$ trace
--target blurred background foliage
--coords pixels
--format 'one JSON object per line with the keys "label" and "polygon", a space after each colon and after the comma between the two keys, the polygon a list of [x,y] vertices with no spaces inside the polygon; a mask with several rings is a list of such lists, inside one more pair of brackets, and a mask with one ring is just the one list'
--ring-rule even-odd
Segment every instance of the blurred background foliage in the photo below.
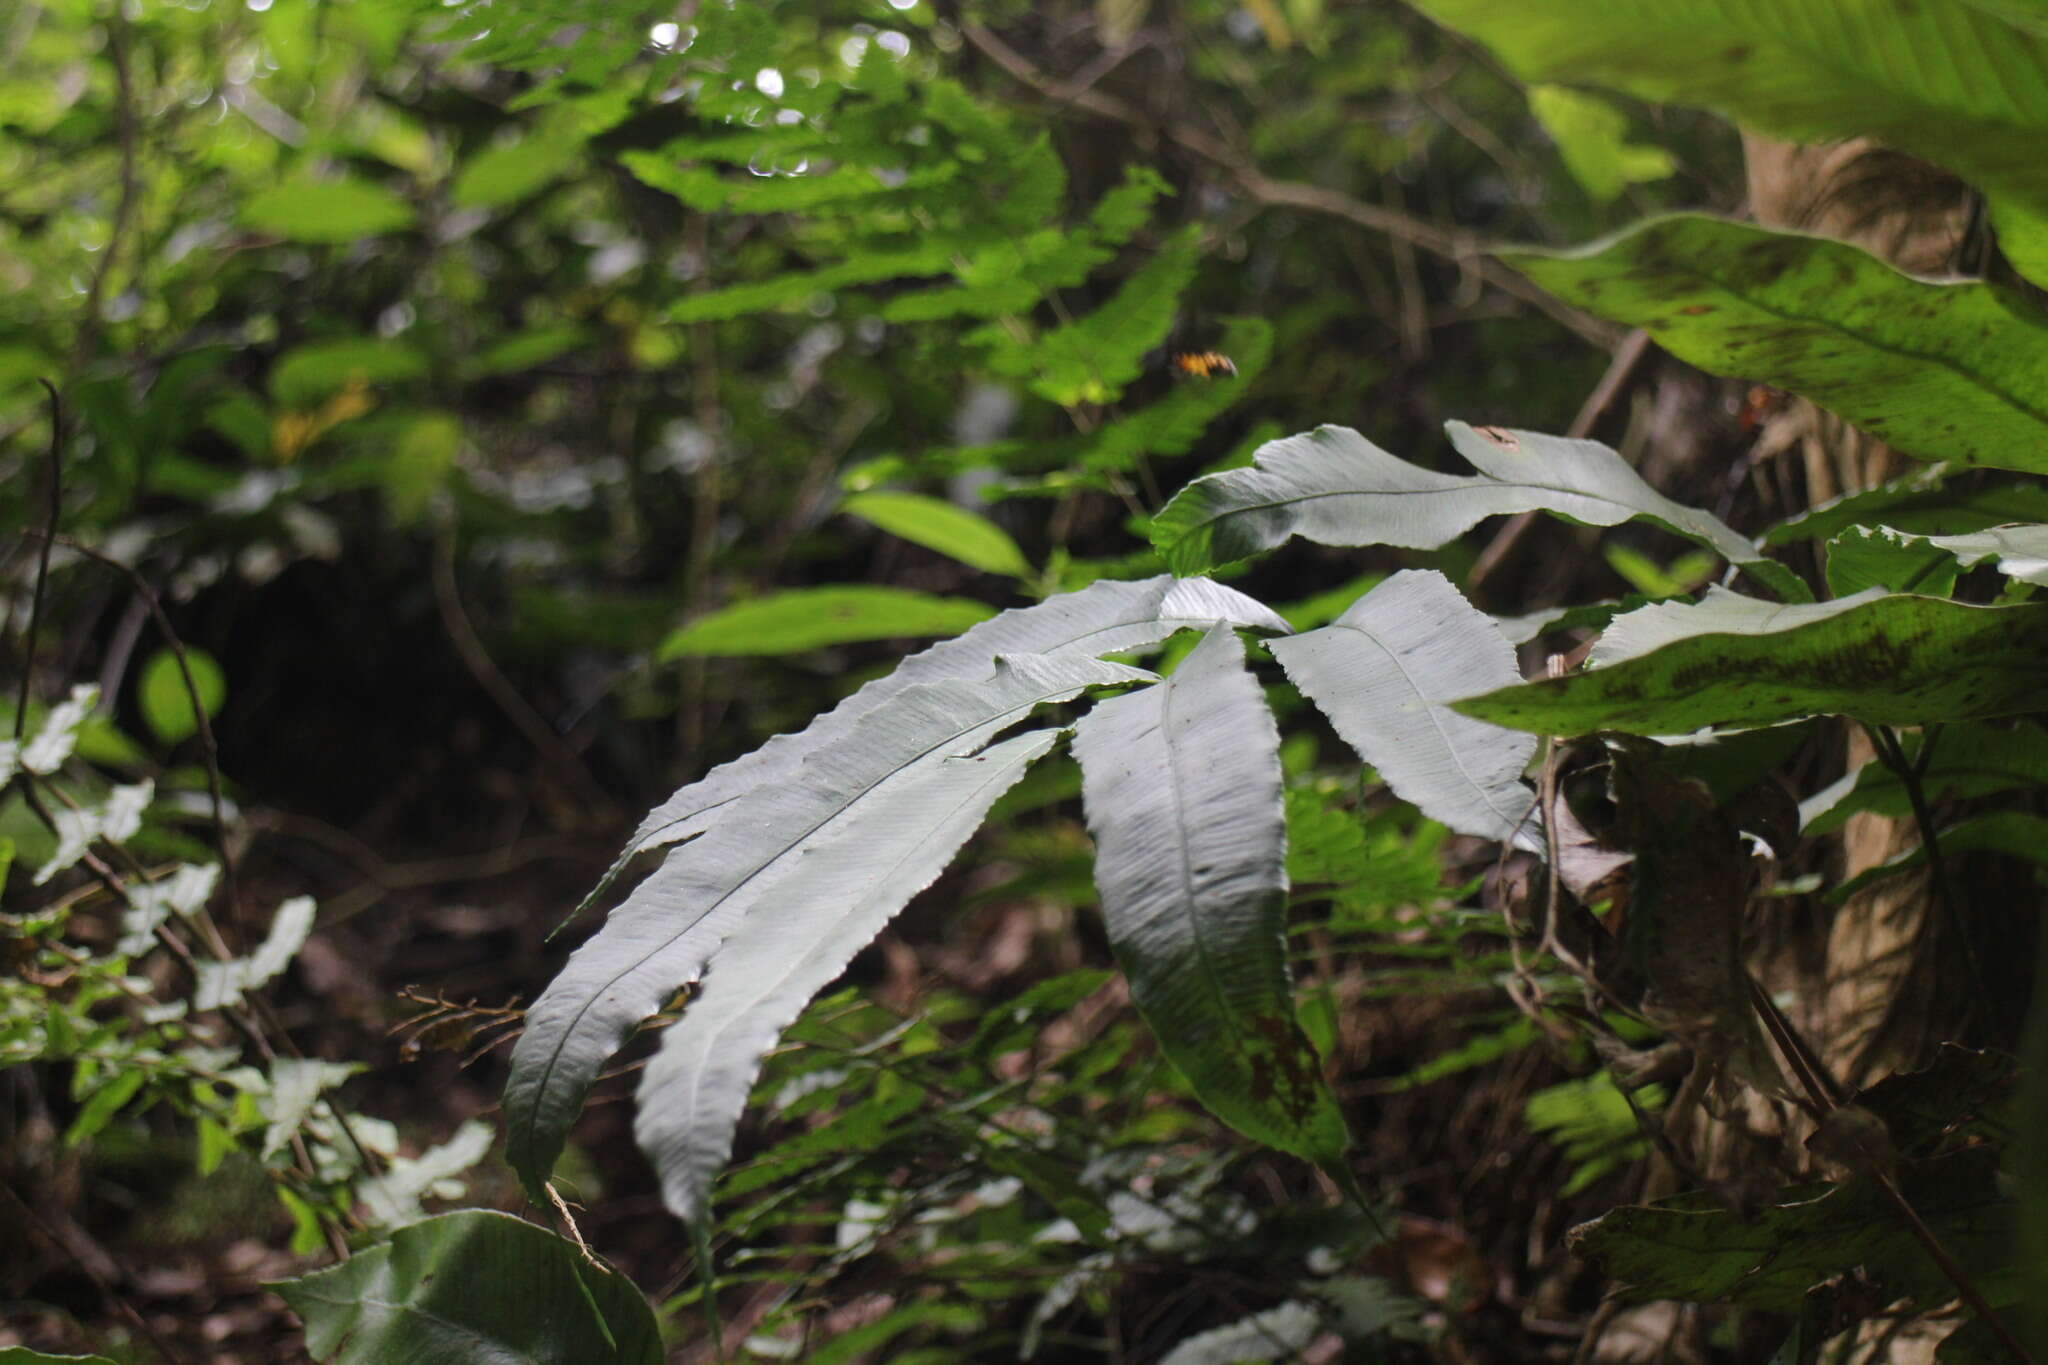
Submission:
{"label": "blurred background foliage", "polygon": [[[591,0],[23,0],[0,13],[0,477],[9,660],[40,703],[96,679],[104,702],[82,745],[108,782],[153,779],[161,799],[137,847],[186,857],[205,833],[203,749],[135,580],[60,546],[34,658],[24,640],[50,448],[62,449],[61,528],[159,593],[217,699],[219,758],[254,887],[323,902],[284,1020],[310,1052],[374,1062],[364,1094],[432,1135],[491,1105],[491,1062],[383,1042],[410,983],[442,1001],[524,999],[560,959],[542,940],[653,800],[833,703],[905,649],[1046,593],[1162,570],[1139,531],[1176,487],[1275,436],[1335,421],[1423,464],[1448,465],[1444,417],[1562,431],[1607,367],[1617,332],[1552,303],[1474,250],[1483,240],[1578,241],[1665,205],[1734,208],[1741,188],[1735,133],[1712,119],[1516,84],[1478,48],[1391,2],[593,4]],[[970,1280],[994,1359],[1055,1329],[1074,1358],[1150,1359],[1222,1310],[1272,1303],[1270,1260],[1244,1230],[1312,1216],[1304,1173],[1246,1152],[1193,1109],[1103,979],[1072,767],[1052,764],[1007,800],[974,855],[871,951],[766,1079],[768,1137],[731,1180],[737,1247],[839,1210],[829,1246],[803,1231],[734,1270],[806,1330],[942,1261]],[[1487,1255],[1555,1213],[1514,1207],[1563,1156],[1514,1122],[1516,1101],[1563,1079],[1492,982],[1507,949],[1472,902],[1485,862],[1376,790],[1311,726],[1287,748],[1305,1016],[1406,1204],[1444,1221],[1430,1266],[1378,1267],[1443,1309]],[[682,1241],[659,1218],[617,1108],[585,1121],[592,1237],[653,1287],[681,1285]],[[1410,564],[1467,570],[1481,541],[1430,554],[1289,548],[1244,584],[1306,626],[1341,611],[1367,576]],[[1654,558],[1612,567],[1550,528],[1538,572],[1490,579],[1482,604],[1499,612],[1666,575]],[[1031,1103],[1068,1152],[1027,1158],[982,1127],[1051,1048],[1077,1069]],[[1137,1179],[1222,1221],[1193,1241],[1133,1234],[1105,1261],[1102,1220],[1183,1217],[1114,1203]],[[1539,1117],[1610,1171],[1625,1137],[1598,1096],[1559,1092]],[[1514,1072],[1501,1119],[1467,1109],[1472,1068]],[[50,839],[13,798],[0,821],[32,868]],[[1281,1230],[1349,1265],[1350,1227]],[[1177,377],[1168,356],[1214,349],[1235,374]],[[140,1197],[121,1174],[94,1176],[83,1204]],[[1038,1011],[1059,1028],[1003,1041],[997,1021]],[[19,1146],[14,1179],[78,1159]],[[1193,1293],[1172,1267],[1208,1257],[1221,1267]],[[1268,1214],[1222,1217],[1254,1192]]]}

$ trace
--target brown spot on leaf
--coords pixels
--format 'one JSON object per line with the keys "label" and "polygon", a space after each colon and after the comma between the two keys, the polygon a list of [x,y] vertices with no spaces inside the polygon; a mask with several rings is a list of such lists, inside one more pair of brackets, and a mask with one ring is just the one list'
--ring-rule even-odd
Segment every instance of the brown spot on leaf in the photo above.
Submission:
{"label": "brown spot on leaf", "polygon": [[1519,439],[1512,433],[1502,428],[1491,426],[1482,426],[1475,429],[1479,435],[1496,445],[1508,451],[1519,451]]}

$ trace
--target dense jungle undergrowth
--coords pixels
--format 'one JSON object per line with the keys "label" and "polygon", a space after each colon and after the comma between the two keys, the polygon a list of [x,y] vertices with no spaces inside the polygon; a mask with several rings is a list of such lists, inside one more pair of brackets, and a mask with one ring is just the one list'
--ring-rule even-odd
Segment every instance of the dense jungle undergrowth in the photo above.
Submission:
{"label": "dense jungle undergrowth", "polygon": [[0,10],[0,707],[0,1361],[598,1362],[1989,1361],[2048,1359],[2048,1012],[2036,998],[2048,825],[2048,12],[2031,0],[1508,0],[622,3],[561,0],[25,0]]}

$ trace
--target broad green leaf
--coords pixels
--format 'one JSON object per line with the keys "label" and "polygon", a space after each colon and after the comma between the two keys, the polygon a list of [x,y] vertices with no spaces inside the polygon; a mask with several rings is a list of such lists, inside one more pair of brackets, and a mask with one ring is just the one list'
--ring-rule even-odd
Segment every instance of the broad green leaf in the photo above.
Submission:
{"label": "broad green leaf", "polygon": [[1873,488],[1839,496],[1774,526],[1761,537],[1761,544],[1775,546],[1810,539],[1827,539],[1852,526],[1875,523],[1918,534],[1961,534],[2015,521],[2048,521],[2048,488],[2034,480],[1982,485],[1987,474],[1954,479],[1944,466],[1921,469],[1904,478]]}
{"label": "broad green leaf", "polygon": [[1656,735],[1682,734],[1711,725],[1760,726],[1817,714],[1843,715],[1875,724],[1904,725],[2018,714],[2039,709],[2039,676],[2048,663],[2048,603],[1986,608],[1920,596],[1882,595],[1801,607],[1783,607],[1723,592],[1698,605],[1659,604],[1618,619],[1579,674],[1528,683],[1451,703],[1462,714],[1536,733],[1576,735],[1604,729]]}
{"label": "broad green leaf", "polygon": [[1031,573],[1029,564],[1011,537],[987,518],[943,500],[913,493],[877,491],[850,495],[841,502],[840,510],[867,521],[883,530],[986,572],[1022,577]]}
{"label": "broad green leaf", "polygon": [[60,1355],[48,1354],[22,1347],[0,1347],[0,1365],[116,1365],[105,1356]]}
{"label": "broad green leaf", "polygon": [[1567,252],[1506,251],[1501,258],[1565,301],[1648,331],[1664,349],[1710,372],[1766,382],[1797,392],[1914,457],[2048,473],[2048,326],[2017,298],[1990,284],[1917,280],[1849,244],[1699,215],[1677,215],[1643,222],[1609,238]]}
{"label": "broad green leaf", "polygon": [[1211,1112],[1260,1141],[1324,1165],[1337,1164],[1349,1142],[1345,1122],[1295,1015],[1286,955],[1286,842],[1277,728],[1258,685],[1244,667],[1242,646],[1230,626],[1218,624],[1164,683],[1101,703],[1076,725],[1074,751],[1082,770],[1086,819],[1097,846],[1097,877],[1109,939],[1138,1007],[1167,1055]]}
{"label": "broad green leaf", "polygon": [[1178,573],[1239,562],[1298,535],[1331,546],[1388,545],[1429,550],[1442,546],[1488,516],[1542,509],[1588,525],[1611,526],[1638,517],[1692,540],[1754,573],[1776,591],[1795,600],[1809,596],[1794,575],[1715,518],[1667,499],[1646,484],[1615,452],[1597,443],[1451,422],[1446,427],[1456,448],[1481,471],[1479,478],[1439,473],[1401,461],[1346,427],[1326,426],[1261,447],[1254,467],[1207,476],[1185,487],[1154,520],[1150,536]]}
{"label": "broad green leaf", "polygon": [[403,199],[376,183],[354,178],[325,182],[300,181],[257,194],[243,204],[239,219],[248,228],[305,243],[346,243],[408,227],[414,220],[414,210]]}
{"label": "broad green leaf", "polygon": [[427,1219],[394,1231],[389,1242],[365,1248],[338,1266],[270,1285],[305,1322],[309,1352],[324,1365],[379,1365],[400,1360],[436,1365],[519,1365],[601,1361],[627,1365],[660,1365],[663,1357],[660,1327],[642,1295],[627,1278],[594,1261],[573,1242],[504,1213],[467,1209]]}
{"label": "broad green leaf", "polygon": [[1512,687],[1520,678],[1513,651],[1487,616],[1470,606],[1447,578],[1434,571],[1400,571],[1372,590],[1326,628],[1267,642],[1289,679],[1327,715],[1338,732],[1399,796],[1454,831],[1505,842],[1540,843],[1529,817],[1535,798],[1521,778],[1538,745],[1534,738],[1473,720],[1447,709],[1444,703],[1483,687]]}
{"label": "broad green leaf", "polygon": [[[631,1031],[702,973],[721,943],[747,929],[750,915],[786,911],[783,888],[825,840],[868,857],[889,856],[894,848],[866,818],[888,805],[871,800],[887,782],[914,784],[975,751],[1042,704],[1070,699],[1089,686],[1148,680],[1152,674],[1088,658],[1017,655],[1000,658],[988,675],[914,684],[887,692],[852,725],[822,727],[821,742],[784,749],[786,766],[771,758],[753,764],[757,780],[736,782],[723,798],[732,804],[694,840],[676,851],[610,915],[604,927],[577,951],[527,1013],[525,1030],[514,1050],[504,1100],[508,1158],[536,1199],[598,1071]],[[857,885],[863,872],[849,865],[848,879]]]}
{"label": "broad green leaf", "polygon": [[[2048,733],[2032,723],[1952,723],[1941,728],[1930,755],[1923,760],[1926,735],[1903,736],[1903,751],[1919,770],[1924,792],[1930,800],[1980,797],[2039,785],[2048,771]],[[1873,760],[1801,804],[1802,831],[1812,838],[1838,829],[1851,814],[1866,811],[1901,819],[1912,815],[1911,801],[1899,777],[1884,765]]]}
{"label": "broad green leaf", "polygon": [[323,1092],[341,1084],[364,1067],[360,1064],[287,1057],[278,1057],[271,1065],[268,1075],[268,1093],[261,1098],[261,1108],[267,1125],[260,1154],[266,1159],[285,1149],[317,1105]]}
{"label": "broad green leaf", "polygon": [[1419,0],[1418,8],[1442,23],[1471,32],[1496,50],[1523,79],[1612,87],[1650,101],[1703,106],[1794,141],[1822,141],[1866,135],[1944,165],[1985,189],[2048,211],[2048,165],[2039,153],[2048,125],[2048,43],[2035,8],[2019,2],[1997,6],[1890,0],[1614,0],[1596,7],[1504,0]]}
{"label": "broad green leaf", "polygon": [[1675,171],[1675,162],[1670,153],[1661,148],[1627,142],[1628,117],[1605,100],[1556,85],[1536,85],[1528,91],[1529,108],[1555,144],[1568,172],[1597,203],[1611,202],[1631,184],[1667,178]]}
{"label": "broad green leaf", "polygon": [[579,138],[556,135],[535,135],[513,142],[495,145],[466,160],[450,188],[451,201],[464,208],[498,208],[520,201],[572,169],[582,155],[584,144]]}
{"label": "broad green leaf", "polygon": [[148,1078],[148,1072],[140,1065],[133,1065],[108,1075],[105,1082],[92,1091],[64,1132],[62,1140],[64,1146],[70,1147],[89,1140],[100,1132],[112,1118],[131,1101]]}
{"label": "broad green leaf", "polygon": [[198,728],[198,714],[193,706],[195,690],[199,708],[210,719],[217,715],[226,695],[225,675],[217,661],[205,651],[188,645],[182,653],[192,682],[189,690],[177,655],[167,648],[158,650],[145,662],[138,676],[137,701],[145,722],[163,744],[174,744],[194,734]]}
{"label": "broad green leaf", "polygon": [[2048,288],[2048,209],[2034,208],[2010,199],[1994,199],[1988,206],[2000,251],[2017,272],[2035,285]]}
{"label": "broad green leaf", "polygon": [[1928,541],[1883,526],[1853,527],[1830,539],[1826,547],[1826,576],[1830,590],[1837,599],[1850,598],[1871,588],[1946,597],[1952,592],[1957,575],[1956,559]]}
{"label": "broad green leaf", "polygon": [[308,408],[352,384],[387,384],[425,376],[429,362],[419,350],[397,342],[364,337],[332,339],[305,343],[282,355],[271,368],[268,382],[272,397],[288,408]]}
{"label": "broad green leaf", "polygon": [[[1812,1286],[1859,1267],[1893,1292],[1940,1302],[1953,1295],[1953,1288],[1871,1182],[1859,1181],[1836,1187],[1812,1185],[1782,1189],[1770,1205],[1743,1217],[1708,1193],[1685,1194],[1650,1206],[1621,1207],[1568,1233],[1568,1246],[1622,1283],[1626,1299],[1735,1303],[1771,1311],[1796,1312]],[[1996,1153],[1981,1147],[1902,1168],[1899,1183],[1914,1209],[1965,1266],[1980,1269],[2007,1261],[2013,1203],[1998,1192]]]}
{"label": "broad green leaf", "polygon": [[943,598],[892,587],[858,584],[787,590],[718,610],[669,635],[657,651],[657,659],[668,660],[689,655],[774,655],[795,653],[841,643],[957,633],[994,615],[994,609],[968,599]]}
{"label": "broad green leaf", "polygon": [[933,880],[982,821],[992,803],[1059,739],[1061,731],[1044,729],[971,753],[955,752],[934,764],[915,765],[874,787],[858,823],[806,843],[806,857],[778,886],[774,910],[753,915],[717,950],[700,991],[663,1035],[661,1048],[642,1073],[635,1130],[639,1144],[655,1164],[669,1209],[693,1226],[708,1216],[711,1183],[730,1155],[733,1135],[764,1056],[815,993],[843,973],[850,959],[919,891]]}
{"label": "broad green leaf", "polygon": [[[2048,864],[2048,817],[2025,811],[2009,810],[1989,812],[1962,820],[1939,831],[1940,846],[1945,856],[1971,852],[1991,852],[2039,864]],[[1829,901],[1844,902],[1874,882],[1927,865],[1927,848],[1920,844],[1850,878],[1828,892]]]}

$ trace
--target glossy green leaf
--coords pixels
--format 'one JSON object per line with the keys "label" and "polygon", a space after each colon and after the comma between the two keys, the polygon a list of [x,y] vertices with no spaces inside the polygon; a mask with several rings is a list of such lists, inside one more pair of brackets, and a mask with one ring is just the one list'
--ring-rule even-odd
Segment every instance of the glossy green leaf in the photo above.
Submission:
{"label": "glossy green leaf", "polygon": [[1217,625],[1162,684],[1101,703],[1076,725],[1074,751],[1082,769],[1085,815],[1098,852],[1096,873],[1108,936],[1137,1003],[1164,1051],[1212,1112],[1253,1138],[1322,1164],[1337,1163],[1349,1142],[1345,1123],[1295,1015],[1286,953],[1286,842],[1277,728],[1256,681],[1244,668],[1242,645],[1228,625]]}
{"label": "glossy green leaf", "polygon": [[2039,678],[2048,665],[2048,605],[1980,607],[1920,596],[1882,595],[1808,606],[1784,607],[1721,591],[1698,605],[1660,604],[1617,619],[1581,673],[1523,684],[1451,703],[1462,714],[1539,734],[1577,735],[1604,729],[1656,735],[1683,734],[1709,725],[1758,726],[1819,714],[1844,715],[1876,724],[1905,725],[2025,713],[2040,705]]}
{"label": "glossy green leaf", "polygon": [[839,508],[890,533],[987,572],[1025,577],[1031,569],[1017,545],[1005,531],[981,515],[941,499],[905,492],[879,491],[849,495]]}
{"label": "glossy green leaf", "polygon": [[190,675],[190,689],[177,655],[167,648],[157,650],[147,659],[139,673],[136,700],[146,723],[162,744],[174,744],[194,734],[198,728],[198,713],[194,707],[194,692],[199,706],[209,720],[217,715],[226,697],[226,676],[217,661],[205,651],[188,645],[184,651],[184,661]]}
{"label": "glossy green leaf", "polygon": [[255,195],[242,206],[240,219],[247,228],[306,243],[339,244],[406,228],[414,221],[414,209],[396,194],[375,183],[354,178],[323,182],[299,181]]}
{"label": "glossy green leaf", "polygon": [[663,1035],[661,1048],[642,1073],[634,1134],[656,1167],[669,1209],[693,1225],[708,1215],[712,1181],[731,1153],[733,1137],[763,1057],[819,990],[841,975],[851,960],[911,898],[934,879],[983,820],[989,808],[1063,733],[1045,729],[972,753],[960,751],[877,788],[856,824],[805,845],[807,856],[778,887],[776,913],[755,916],[714,957],[702,989]]}
{"label": "glossy green leaf", "polygon": [[1434,571],[1402,571],[1375,587],[1324,629],[1269,641],[1268,647],[1296,687],[1327,715],[1338,732],[1399,796],[1455,831],[1505,842],[1541,843],[1528,818],[1535,798],[1521,776],[1536,750],[1536,739],[1466,718],[1443,704],[1485,686],[1510,687],[1520,679],[1513,651],[1487,616],[1470,606],[1446,577]]}
{"label": "glossy green leaf", "polygon": [[1487,516],[1542,510],[1589,525],[1612,526],[1638,517],[1692,540],[1753,572],[1774,590],[1795,600],[1809,595],[1796,577],[1719,520],[1656,493],[1613,451],[1597,443],[1496,428],[1475,428],[1455,420],[1445,427],[1456,447],[1480,472],[1479,478],[1439,473],[1397,459],[1348,428],[1329,426],[1268,444],[1258,451],[1255,466],[1207,476],[1185,487],[1153,521],[1150,536],[1178,573],[1194,572],[1247,559],[1298,535],[1330,546],[1388,545],[1422,549],[1441,547]]}
{"label": "glossy green leaf", "polygon": [[1470,32],[1492,47],[1524,80],[1605,86],[1652,101],[1708,107],[1749,125],[1799,142],[1868,136],[1949,167],[1985,189],[2048,211],[2048,164],[2039,153],[2048,129],[2048,36],[2031,4],[1927,3],[1903,0],[1615,0],[1593,7],[1511,0],[1419,0],[1418,8],[1442,23]]}
{"label": "glossy green leaf", "polygon": [[419,1365],[567,1365],[571,1362],[614,1362],[618,1365],[659,1365],[664,1356],[655,1314],[629,1280],[596,1262],[569,1240],[504,1213],[469,1209],[424,1220],[394,1231],[390,1241],[365,1248],[340,1265],[270,1286],[305,1321],[308,1351],[324,1365],[381,1365],[401,1359]]}
{"label": "glossy green leaf", "polygon": [[994,615],[994,609],[967,599],[937,597],[903,589],[870,585],[846,585],[792,590],[771,594],[714,612],[669,635],[657,651],[657,658],[667,660],[690,655],[780,655],[858,641],[955,634]]}
{"label": "glossy green leaf", "polygon": [[1560,298],[1608,318],[1643,328],[1672,354],[1713,373],[1766,382],[1799,393],[1914,457],[2048,473],[2048,324],[2028,305],[1996,286],[1975,282],[1936,282],[1905,276],[1871,254],[1843,243],[1699,215],[1675,215],[1636,225],[1617,235],[1567,252],[1506,251],[1500,257]]}

